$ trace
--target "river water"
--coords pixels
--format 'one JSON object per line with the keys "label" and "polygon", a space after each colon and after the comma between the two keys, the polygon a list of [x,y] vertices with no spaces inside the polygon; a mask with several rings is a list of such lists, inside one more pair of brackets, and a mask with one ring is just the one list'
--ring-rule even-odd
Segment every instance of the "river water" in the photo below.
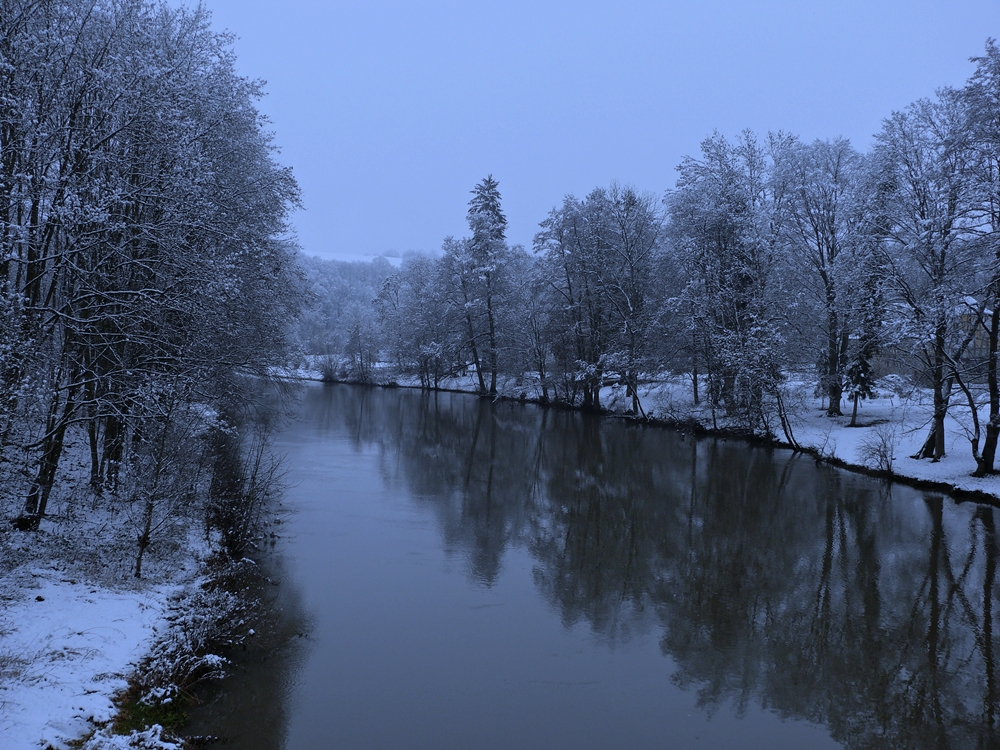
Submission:
{"label": "river water", "polygon": [[811,458],[730,441],[701,440],[614,420],[456,394],[314,385],[302,388],[300,415],[278,439],[288,467],[287,516],[268,560],[277,585],[269,641],[236,659],[236,674],[195,718],[194,728],[209,726],[239,748],[449,749],[726,748],[981,748],[998,746],[994,610],[997,600],[995,511],[817,465]]}

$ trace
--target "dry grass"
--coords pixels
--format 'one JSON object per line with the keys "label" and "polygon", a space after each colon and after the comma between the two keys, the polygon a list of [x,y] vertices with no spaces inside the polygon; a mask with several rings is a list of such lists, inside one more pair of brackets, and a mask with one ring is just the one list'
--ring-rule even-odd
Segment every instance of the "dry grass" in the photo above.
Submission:
{"label": "dry grass", "polygon": [[20,678],[24,674],[24,670],[28,667],[31,661],[26,655],[14,653],[8,650],[0,649],[0,683]]}

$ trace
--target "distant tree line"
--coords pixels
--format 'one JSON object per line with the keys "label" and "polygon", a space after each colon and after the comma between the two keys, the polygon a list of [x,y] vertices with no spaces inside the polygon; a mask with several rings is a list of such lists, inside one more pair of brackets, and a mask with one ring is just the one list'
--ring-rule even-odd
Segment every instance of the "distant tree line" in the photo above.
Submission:
{"label": "distant tree line", "polygon": [[[440,257],[410,257],[388,276],[370,308],[376,320],[343,332],[343,351],[355,365],[380,358],[432,389],[446,376],[469,370],[483,395],[497,394],[497,376],[532,377],[541,399],[600,409],[600,387],[611,379],[625,386],[634,414],[644,416],[639,382],[666,372],[689,374],[694,403],[706,403],[728,426],[769,435],[782,431],[791,442],[789,375],[813,377],[831,416],[841,416],[846,402],[856,419],[858,402],[871,396],[878,368],[905,367],[934,393],[934,418],[920,456],[936,459],[945,455],[944,419],[955,400],[971,408],[969,433],[978,474],[992,472],[1000,426],[1000,396],[996,360],[1000,319],[1000,52],[990,39],[965,87],[943,89],[886,118],[870,153],[858,153],[845,138],[807,142],[780,131],[761,140],[748,130],[732,140],[715,132],[679,165],[676,185],[662,198],[614,183],[579,199],[570,195],[542,221],[531,252],[508,244],[498,183],[491,175],[475,186],[468,209],[469,237],[445,239]],[[978,407],[988,397],[989,417],[981,429]],[[354,368],[359,379],[371,378],[371,365]]]}
{"label": "distant tree line", "polygon": [[261,85],[236,74],[230,38],[211,31],[207,12],[143,0],[93,1],[0,0],[0,452],[0,491],[21,528],[37,528],[60,476],[72,478],[75,468],[62,465],[67,443],[83,444],[84,478],[98,496],[108,496],[133,519],[139,552],[134,573],[141,575],[142,555],[159,525],[209,487],[219,501],[257,481],[234,464],[250,459],[233,453],[251,442],[236,429],[246,405],[248,376],[266,375],[268,366],[285,358],[288,324],[304,291],[293,248],[285,241],[287,212],[299,199],[292,173],[277,164],[265,121],[255,108]]}

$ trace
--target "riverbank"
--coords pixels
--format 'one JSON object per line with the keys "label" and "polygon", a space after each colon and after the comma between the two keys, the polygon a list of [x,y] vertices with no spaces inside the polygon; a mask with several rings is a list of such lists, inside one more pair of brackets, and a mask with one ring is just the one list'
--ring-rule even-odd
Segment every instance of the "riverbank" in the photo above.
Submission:
{"label": "riverbank", "polygon": [[[674,429],[726,438],[737,438],[805,452],[822,462],[872,476],[889,479],[927,490],[950,494],[957,499],[1000,504],[1000,476],[972,477],[975,466],[971,451],[970,434],[971,418],[968,407],[953,404],[946,419],[946,456],[938,461],[911,458],[925,441],[934,411],[931,391],[915,387],[899,376],[891,375],[880,380],[875,397],[861,402],[856,427],[850,427],[850,404],[843,404],[844,417],[827,417],[825,400],[814,395],[814,384],[804,379],[787,381],[784,397],[794,444],[787,439],[776,417],[771,436],[746,433],[727,421],[721,410],[714,411],[704,400],[695,405],[689,375],[680,375],[644,383],[638,388],[646,423]],[[536,381],[526,378],[498,378],[498,398],[542,403]],[[624,385],[610,384],[601,389],[602,414],[635,420]],[[438,390],[477,394],[478,384],[473,374],[441,379]],[[330,382],[330,377],[316,363],[285,372],[289,377]],[[422,388],[418,377],[379,375],[373,385],[393,387]],[[985,408],[979,415],[983,425],[989,419]]]}
{"label": "riverbank", "polygon": [[[0,524],[0,747],[4,750],[104,750],[123,747],[178,748],[155,724],[181,725],[194,686],[225,674],[225,651],[252,635],[263,576],[248,558],[264,528],[277,522],[270,468],[244,478],[236,495],[210,499],[207,478],[201,491],[139,503],[127,487],[119,493],[93,490],[89,482],[86,436],[73,431],[68,436],[60,477],[39,530],[21,532],[6,522]],[[15,518],[22,501],[12,492],[0,496],[0,518]],[[237,528],[225,513],[244,513]],[[8,480],[14,470],[10,462],[0,465]]]}
{"label": "riverbank", "polygon": [[252,560],[226,560],[194,533],[164,556],[152,556],[144,579],[136,579],[99,552],[92,540],[101,535],[97,528],[82,550],[75,539],[72,555],[58,527],[29,533],[7,533],[0,537],[0,554],[5,562],[0,582],[0,599],[5,604],[0,618],[0,746],[7,750],[66,750],[82,747],[86,750],[110,750],[129,747],[181,749],[157,724],[182,723],[193,686],[225,676],[227,659],[220,654],[253,636],[263,578]]}
{"label": "riverbank", "polygon": [[98,514],[86,523],[76,518],[71,529],[64,513],[35,532],[6,531],[0,535],[0,600],[4,601],[0,621],[0,745],[7,750],[48,748],[67,749],[113,719],[116,714],[115,696],[126,689],[136,664],[149,652],[152,643],[169,629],[166,619],[172,598],[177,596],[199,575],[201,551],[192,540],[174,546],[166,555],[151,555],[144,580],[130,575],[123,555],[110,554],[113,520]]}

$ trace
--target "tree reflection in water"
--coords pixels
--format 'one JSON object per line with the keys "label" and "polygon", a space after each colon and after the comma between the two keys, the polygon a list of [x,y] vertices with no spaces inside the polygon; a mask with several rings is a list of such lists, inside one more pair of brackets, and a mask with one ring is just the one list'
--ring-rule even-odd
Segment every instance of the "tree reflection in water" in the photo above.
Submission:
{"label": "tree reflection in water", "polygon": [[659,631],[662,651],[679,665],[674,680],[697,693],[707,711],[731,699],[739,707],[757,703],[787,717],[822,723],[848,748],[986,748],[999,746],[994,621],[997,587],[996,511],[818,466],[811,458],[718,440],[695,440],[672,433],[589,416],[449,394],[366,390],[338,386],[316,399],[330,408],[325,418],[347,426],[358,446],[378,445],[384,480],[404,485],[435,516],[447,549],[465,554],[472,581],[491,587],[501,575],[505,550],[513,544],[528,549],[535,559],[535,584],[567,626],[585,621],[597,637],[612,644],[639,632]]}

